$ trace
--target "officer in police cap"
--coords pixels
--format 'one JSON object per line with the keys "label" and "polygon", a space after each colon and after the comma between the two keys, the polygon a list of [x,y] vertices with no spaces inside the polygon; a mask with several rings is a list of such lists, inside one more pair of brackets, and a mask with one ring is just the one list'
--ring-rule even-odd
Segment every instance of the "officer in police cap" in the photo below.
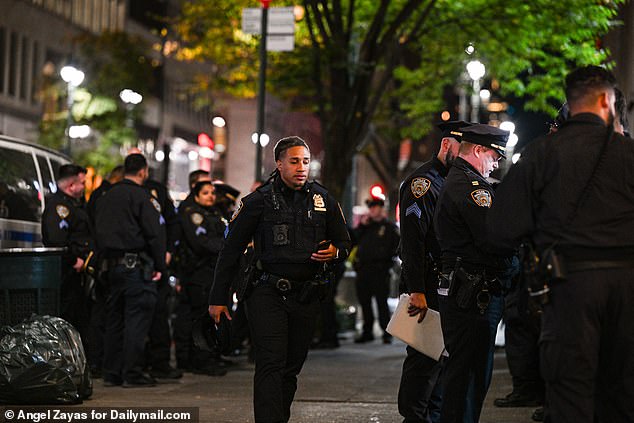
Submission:
{"label": "officer in police cap", "polygon": [[[497,251],[487,244],[485,222],[486,214],[494,200],[494,192],[487,179],[505,154],[505,147],[509,132],[487,125],[475,124],[458,130],[463,134],[458,156],[449,172],[439,197],[434,218],[436,235],[441,249],[442,270],[438,292],[442,329],[446,348],[449,355],[443,370],[443,397],[440,422],[445,423],[462,423],[465,418],[478,422],[482,406],[490,381],[491,369],[489,365],[495,331],[491,326],[496,326],[501,316],[501,299],[504,284],[508,280],[512,262],[513,250]],[[491,306],[495,308],[497,318],[493,319],[488,313]],[[464,409],[468,398],[470,403],[469,410]],[[473,391],[468,395],[470,383]]]}
{"label": "officer in police cap", "polygon": [[[436,292],[438,284],[438,269],[440,257],[440,249],[433,227],[433,218],[439,194],[451,166],[458,155],[462,133],[459,129],[471,125],[463,121],[451,121],[438,124],[442,138],[437,155],[419,167],[403,181],[400,188],[399,199],[399,215],[401,235],[400,256],[402,261],[401,284],[401,291],[410,294],[409,315],[421,322],[424,318],[428,308],[438,311],[438,302]],[[427,356],[408,346],[406,350],[407,356],[404,361],[398,396],[399,413],[403,416],[405,422],[436,422],[440,412],[440,376],[442,363]]]}
{"label": "officer in police cap", "polygon": [[230,285],[240,264],[240,259],[249,241],[254,240],[254,261],[253,276],[249,278],[250,290],[246,300],[248,318],[255,349],[254,406],[256,422],[287,422],[290,417],[290,409],[297,385],[297,377],[304,363],[314,330],[315,321],[319,308],[318,288],[325,283],[322,270],[329,261],[345,259],[351,244],[339,204],[320,183],[308,182],[310,151],[305,141],[295,135],[279,140],[274,149],[276,170],[267,183],[242,199],[232,217],[225,242],[218,259],[209,302],[209,312],[216,322],[220,322],[221,317],[231,319],[226,305]]}
{"label": "officer in police cap", "polygon": [[141,154],[130,154],[124,160],[124,179],[115,185],[99,200],[96,218],[97,244],[102,251],[108,271],[109,294],[106,305],[106,324],[104,362],[104,386],[142,387],[154,386],[155,379],[143,373],[144,341],[149,332],[157,296],[156,284],[166,270],[166,239],[165,222],[159,202],[142,186],[148,177],[148,163]]}
{"label": "officer in police cap", "polygon": [[79,331],[88,353],[90,364],[99,367],[98,358],[89,347],[89,342],[95,343],[95,339],[89,339],[90,302],[86,293],[91,276],[86,275],[93,268],[95,260],[93,260],[95,246],[89,217],[82,202],[84,192],[86,176],[86,169],[73,163],[60,166],[57,177],[57,192],[47,199],[46,206],[42,218],[42,240],[44,245],[48,247],[67,247],[62,259],[62,280],[60,294],[61,317],[67,320]]}
{"label": "officer in police cap", "polygon": [[496,201],[487,217],[487,225],[491,239],[502,245],[513,247],[529,238],[540,256],[541,271],[533,275],[536,283],[531,290],[543,303],[542,326],[540,337],[540,366],[546,385],[546,422],[634,422],[634,307],[634,144],[614,128],[616,79],[611,72],[599,66],[585,66],[567,74],[565,92],[571,115],[556,133],[536,140],[530,144],[499,186]]}

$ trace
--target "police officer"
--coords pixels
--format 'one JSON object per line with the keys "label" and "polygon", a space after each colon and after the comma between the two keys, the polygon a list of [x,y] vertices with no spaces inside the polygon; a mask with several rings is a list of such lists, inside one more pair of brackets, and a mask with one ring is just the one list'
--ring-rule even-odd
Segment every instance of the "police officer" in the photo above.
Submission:
{"label": "police officer", "polygon": [[634,421],[634,353],[634,307],[634,176],[634,143],[614,130],[615,77],[608,71],[596,65],[573,70],[566,78],[565,92],[571,116],[554,134],[536,140],[527,147],[518,163],[512,167],[501,184],[487,223],[492,241],[513,247],[526,238],[532,239],[544,265],[539,290],[549,291],[543,308],[540,347],[541,371],[546,383],[546,422],[617,422]]}
{"label": "police officer", "polygon": [[[172,339],[170,332],[169,321],[168,299],[172,292],[168,272],[163,272],[161,279],[156,283],[157,291],[157,300],[148,336],[147,351],[147,363],[151,367],[150,374],[154,377],[160,379],[177,379],[182,377],[182,372],[169,364]],[[167,255],[165,260],[169,265],[181,235],[180,226],[180,220],[173,202],[166,186],[162,183],[148,178],[143,185],[158,203],[165,221]]]}
{"label": "police officer", "polygon": [[465,416],[465,406],[469,385],[473,383],[471,398],[471,412],[476,422],[479,417],[490,379],[490,372],[487,368],[491,347],[494,341],[494,332],[490,328],[490,319],[485,314],[493,297],[499,298],[502,294],[502,285],[499,278],[509,270],[511,252],[494,251],[486,243],[485,218],[494,197],[493,189],[486,179],[504,156],[508,132],[488,125],[476,124],[458,130],[463,134],[458,156],[450,170],[439,197],[434,217],[435,229],[442,254],[442,271],[438,293],[442,328],[446,348],[449,355],[443,370],[443,397],[440,422],[462,423]]}
{"label": "police officer", "polygon": [[212,376],[221,376],[226,374],[226,370],[220,366],[211,353],[201,350],[194,345],[192,337],[192,324],[195,319],[199,319],[206,314],[208,307],[208,300],[218,254],[222,247],[227,223],[218,209],[214,207],[216,195],[214,186],[209,180],[196,183],[193,189],[193,201],[180,212],[183,237],[181,242],[186,244],[188,251],[187,266],[189,270],[187,274],[183,275],[181,282],[183,293],[189,305],[189,324],[182,322],[175,337],[177,344],[177,358],[180,367],[189,368],[195,373],[206,374]]}
{"label": "police officer", "polygon": [[[84,193],[86,176],[86,168],[73,164],[66,164],[59,168],[57,180],[58,191],[48,199],[42,218],[42,234],[43,244],[48,247],[66,247],[67,249],[63,256],[62,275],[62,282],[60,292],[61,316],[75,327],[79,332],[86,346],[86,350],[90,355],[88,324],[90,317],[90,311],[89,302],[85,291],[87,282],[85,273],[93,266],[92,258],[94,254],[94,241],[89,217],[82,203],[82,197]],[[94,357],[90,356],[91,365],[98,365],[93,362]]]}
{"label": "police officer", "polygon": [[295,135],[279,140],[274,149],[276,168],[274,175],[268,182],[243,199],[234,213],[223,249],[220,253],[210,298],[209,312],[217,323],[222,315],[230,318],[226,305],[229,288],[245,248],[250,241],[254,240],[256,275],[252,291],[247,299],[247,313],[255,350],[254,406],[256,422],[287,422],[290,417],[290,409],[297,385],[297,377],[304,363],[314,330],[316,316],[319,309],[319,300],[316,291],[322,279],[319,275],[325,264],[335,259],[344,260],[349,250],[349,237],[339,205],[324,187],[315,182],[307,182],[311,154],[305,141]]}
{"label": "police officer", "polygon": [[213,183],[216,190],[216,194],[217,198],[215,206],[222,214],[224,218],[230,219],[233,213],[238,198],[240,194],[240,191],[230,185],[223,182],[218,181]]}
{"label": "police officer", "polygon": [[[438,311],[438,302],[436,292],[438,285],[438,269],[441,252],[433,228],[433,217],[439,194],[450,167],[458,155],[461,138],[460,128],[471,125],[463,121],[442,122],[438,126],[442,132],[442,139],[437,156],[422,165],[406,178],[401,185],[399,195],[399,212],[401,235],[400,256],[402,261],[401,290],[410,294],[409,315],[422,321],[428,308]],[[403,416],[405,423],[424,422],[438,422],[441,402],[439,381],[442,363],[424,355],[409,346],[406,348],[407,356],[404,361],[398,396],[399,413]]]}
{"label": "police officer", "polygon": [[362,216],[360,223],[354,231],[354,235],[358,249],[355,264],[355,268],[357,273],[356,286],[357,297],[362,309],[363,319],[363,333],[355,339],[356,344],[374,340],[373,329],[375,319],[372,307],[372,297],[376,301],[380,326],[383,332],[383,343],[391,343],[391,335],[386,330],[390,317],[387,301],[389,294],[389,271],[393,264],[393,260],[397,252],[400,237],[396,225],[388,220],[384,211],[384,200],[379,198],[371,198],[366,203],[369,209],[368,214]]}
{"label": "police officer", "polygon": [[97,241],[107,264],[108,274],[109,294],[106,305],[106,324],[104,362],[104,384],[108,386],[141,387],[154,385],[155,380],[142,372],[144,347],[152,319],[157,295],[156,283],[166,269],[166,242],[165,223],[158,201],[151,196],[142,185],[148,178],[148,167],[146,159],[140,154],[130,154],[125,158],[124,169],[125,178],[110,189],[99,202],[97,210]]}

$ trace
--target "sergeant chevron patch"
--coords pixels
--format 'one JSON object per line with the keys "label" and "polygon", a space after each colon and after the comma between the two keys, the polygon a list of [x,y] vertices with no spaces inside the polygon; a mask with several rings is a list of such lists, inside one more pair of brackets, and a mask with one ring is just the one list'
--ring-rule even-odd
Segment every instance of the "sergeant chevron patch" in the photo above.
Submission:
{"label": "sergeant chevron patch", "polygon": [[411,214],[414,214],[420,219],[422,212],[420,208],[417,203],[414,203],[406,209],[406,211],[405,215],[408,216]]}

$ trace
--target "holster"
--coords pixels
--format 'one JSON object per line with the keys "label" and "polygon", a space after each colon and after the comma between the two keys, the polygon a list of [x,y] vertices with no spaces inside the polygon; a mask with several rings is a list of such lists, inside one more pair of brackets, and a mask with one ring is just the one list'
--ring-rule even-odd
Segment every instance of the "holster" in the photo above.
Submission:
{"label": "holster", "polygon": [[146,253],[142,252],[138,254],[139,256],[143,273],[143,278],[146,282],[152,280],[152,276],[154,271],[154,261],[151,256]]}
{"label": "holster", "polygon": [[263,272],[257,268],[255,264],[251,264],[246,266],[243,273],[240,278],[236,282],[236,286],[235,291],[238,302],[247,299],[253,288],[257,284],[259,279]]}
{"label": "holster", "polygon": [[455,295],[456,304],[459,308],[466,309],[472,309],[476,304],[476,298],[479,292],[482,291],[484,284],[484,274],[476,274],[468,273],[462,266],[454,273]]}
{"label": "holster", "polygon": [[318,281],[306,281],[301,288],[298,293],[296,298],[299,303],[303,304],[307,304],[313,301],[313,299],[318,298],[320,294],[320,287],[322,284]]}
{"label": "holster", "polygon": [[538,256],[533,246],[529,244],[522,245],[522,257],[523,275],[529,294],[528,309],[533,314],[541,314],[541,307],[549,302],[549,293],[552,283],[564,281],[566,277],[566,272],[564,263],[562,257],[557,254],[554,248],[550,247],[543,251],[541,257]]}

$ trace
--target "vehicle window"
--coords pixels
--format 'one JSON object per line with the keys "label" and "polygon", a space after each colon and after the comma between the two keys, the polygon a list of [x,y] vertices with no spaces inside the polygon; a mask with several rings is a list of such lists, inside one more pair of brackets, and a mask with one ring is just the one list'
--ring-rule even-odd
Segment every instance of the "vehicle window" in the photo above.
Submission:
{"label": "vehicle window", "polygon": [[[57,159],[51,157],[50,160],[51,167],[54,178],[56,178],[59,173],[59,168],[65,163],[63,163]],[[56,192],[56,184],[55,186],[54,184],[55,188],[51,188],[52,192]]]}
{"label": "vehicle window", "polygon": [[51,175],[47,159],[40,155],[36,155],[42,179],[42,190],[45,196],[45,197],[51,194],[56,192],[56,186]]}
{"label": "vehicle window", "polygon": [[0,147],[0,217],[37,222],[40,220],[41,212],[41,207],[39,185],[36,171],[32,157],[30,153],[12,150]]}

